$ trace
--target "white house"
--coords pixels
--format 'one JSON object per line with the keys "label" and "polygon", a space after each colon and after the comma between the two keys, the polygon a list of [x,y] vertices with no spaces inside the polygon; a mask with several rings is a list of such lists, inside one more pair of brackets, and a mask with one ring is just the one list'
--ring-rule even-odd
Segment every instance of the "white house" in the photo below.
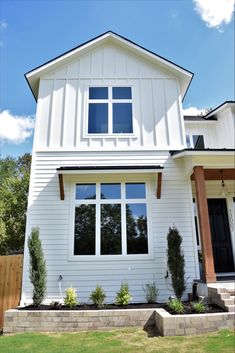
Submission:
{"label": "white house", "polygon": [[[192,73],[165,59],[112,32],[107,32],[27,73],[26,78],[37,102],[36,122],[27,216],[26,243],[32,228],[38,225],[47,265],[47,301],[59,300],[61,296],[59,285],[60,275],[62,292],[71,285],[76,288],[80,302],[87,302],[91,291],[99,284],[105,289],[108,302],[112,302],[122,281],[128,282],[134,302],[144,302],[143,285],[155,281],[160,293],[159,301],[164,301],[173,293],[167,276],[166,237],[169,227],[175,225],[183,236],[183,249],[186,263],[187,291],[191,291],[192,280],[200,278],[198,250],[202,251],[203,265],[203,279],[207,283],[216,281],[216,277],[234,275],[234,202],[234,102],[227,102],[204,117],[183,117],[182,100],[193,77]],[[21,304],[30,303],[32,294],[28,273],[28,251],[25,245],[23,286]],[[220,187],[223,179],[225,186]],[[210,227],[208,206],[211,220]]]}

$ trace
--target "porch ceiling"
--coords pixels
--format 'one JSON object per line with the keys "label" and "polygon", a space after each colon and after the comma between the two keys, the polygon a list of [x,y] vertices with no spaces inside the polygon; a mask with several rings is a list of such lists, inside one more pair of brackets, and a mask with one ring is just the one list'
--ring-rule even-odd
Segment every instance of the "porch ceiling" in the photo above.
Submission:
{"label": "porch ceiling", "polygon": [[217,180],[221,179],[221,174],[220,170],[223,170],[223,180],[235,180],[234,172],[235,168],[235,149],[215,149],[197,150],[187,149],[180,151],[172,151],[171,154],[173,159],[182,161],[184,167],[185,173],[185,177],[190,177],[193,173],[193,168],[196,166],[202,166],[206,172],[205,179],[208,180]]}

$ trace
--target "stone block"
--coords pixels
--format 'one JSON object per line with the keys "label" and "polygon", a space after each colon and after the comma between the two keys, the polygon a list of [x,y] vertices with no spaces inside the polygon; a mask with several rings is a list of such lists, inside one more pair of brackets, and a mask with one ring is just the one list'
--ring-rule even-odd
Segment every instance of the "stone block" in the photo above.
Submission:
{"label": "stone block", "polygon": [[177,329],[179,328],[175,329],[175,335],[177,336],[181,336],[185,335],[185,329]]}
{"label": "stone block", "polygon": [[175,330],[173,329],[167,329],[163,331],[163,336],[174,336],[175,334]]}
{"label": "stone block", "polygon": [[196,328],[185,328],[185,334],[188,335],[195,335],[196,333]]}

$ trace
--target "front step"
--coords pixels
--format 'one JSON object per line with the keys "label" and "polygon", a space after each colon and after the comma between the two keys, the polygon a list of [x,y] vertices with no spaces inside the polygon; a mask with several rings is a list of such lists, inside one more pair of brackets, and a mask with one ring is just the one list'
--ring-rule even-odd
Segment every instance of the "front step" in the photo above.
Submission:
{"label": "front step", "polygon": [[225,288],[220,288],[222,287],[216,288],[218,287],[208,285],[208,295],[210,298],[211,303],[215,304],[221,307],[225,310],[229,312],[235,312],[235,300],[234,289],[232,288],[227,289]]}

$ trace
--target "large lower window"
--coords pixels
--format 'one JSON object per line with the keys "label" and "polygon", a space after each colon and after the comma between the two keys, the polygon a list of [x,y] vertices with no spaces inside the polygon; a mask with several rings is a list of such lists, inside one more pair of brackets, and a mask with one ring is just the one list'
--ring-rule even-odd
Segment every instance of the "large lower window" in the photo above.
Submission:
{"label": "large lower window", "polygon": [[148,254],[147,208],[146,193],[146,184],[141,182],[135,183],[127,183],[122,182],[118,183],[98,183],[76,184],[75,201],[75,219],[74,242],[74,255],[118,255],[141,254]]}
{"label": "large lower window", "polygon": [[132,94],[131,87],[90,87],[89,90],[88,113],[88,134],[122,134],[133,133],[132,112]]}

